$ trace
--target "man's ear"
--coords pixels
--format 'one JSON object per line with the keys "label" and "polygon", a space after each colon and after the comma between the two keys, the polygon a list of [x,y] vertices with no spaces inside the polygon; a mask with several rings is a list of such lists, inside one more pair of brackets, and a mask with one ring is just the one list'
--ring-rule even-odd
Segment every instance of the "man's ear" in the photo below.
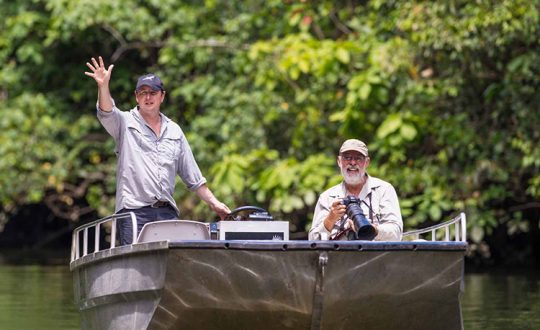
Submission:
{"label": "man's ear", "polygon": [[336,160],[338,167],[342,168],[341,167],[341,160],[339,154],[336,159]]}

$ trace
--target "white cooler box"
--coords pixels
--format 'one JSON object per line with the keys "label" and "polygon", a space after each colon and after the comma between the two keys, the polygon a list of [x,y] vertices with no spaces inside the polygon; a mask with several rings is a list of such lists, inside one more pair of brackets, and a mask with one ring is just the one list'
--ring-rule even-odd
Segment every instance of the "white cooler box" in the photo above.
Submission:
{"label": "white cooler box", "polygon": [[289,221],[221,221],[216,224],[219,240],[289,240]]}

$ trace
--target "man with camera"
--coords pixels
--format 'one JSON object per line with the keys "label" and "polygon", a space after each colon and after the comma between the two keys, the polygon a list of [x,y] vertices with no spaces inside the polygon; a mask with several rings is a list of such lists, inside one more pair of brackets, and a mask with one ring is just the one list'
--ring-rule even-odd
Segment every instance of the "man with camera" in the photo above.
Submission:
{"label": "man with camera", "polygon": [[403,228],[403,224],[397,195],[393,185],[381,179],[369,176],[366,171],[370,161],[368,149],[365,143],[356,139],[349,139],[342,143],[337,160],[343,179],[341,183],[323,192],[319,198],[315,209],[312,227],[309,233],[309,240],[337,240],[350,239],[389,241],[400,241]]}

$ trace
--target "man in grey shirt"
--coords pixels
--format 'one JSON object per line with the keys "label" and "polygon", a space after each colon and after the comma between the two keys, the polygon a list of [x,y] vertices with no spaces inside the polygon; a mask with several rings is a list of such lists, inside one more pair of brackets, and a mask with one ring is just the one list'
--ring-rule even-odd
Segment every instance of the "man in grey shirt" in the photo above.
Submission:
{"label": "man in grey shirt", "polygon": [[[165,98],[166,92],[159,77],[153,74],[142,75],[138,80],[135,91],[136,106],[128,112],[121,111],[116,107],[109,90],[109,82],[114,64],[106,68],[102,58],[98,56],[98,60],[92,58],[90,63],[85,63],[92,72],[84,72],[96,81],[98,88],[97,117],[116,143],[116,152],[118,159],[117,170],[116,213],[132,212],[136,213],[138,233],[147,222],[179,218],[179,210],[173,197],[176,175],[179,175],[189,190],[193,191],[223,219],[230,211],[228,207],[217,199],[206,185],[206,181],[197,164],[184,134],[179,126],[160,112],[160,107]],[[133,241],[131,224],[128,220],[118,223],[120,245],[129,244]]]}
{"label": "man in grey shirt", "polygon": [[397,195],[395,189],[390,183],[368,175],[366,171],[370,161],[368,149],[365,143],[356,139],[348,139],[342,145],[337,158],[337,162],[343,177],[343,182],[323,192],[319,198],[315,209],[312,227],[309,232],[309,240],[347,239],[347,235],[343,235],[349,230],[357,230],[346,214],[346,207],[342,202],[345,197],[352,196],[358,198],[363,213],[375,228],[376,235],[374,240],[385,241],[400,241],[403,227],[402,219]]}

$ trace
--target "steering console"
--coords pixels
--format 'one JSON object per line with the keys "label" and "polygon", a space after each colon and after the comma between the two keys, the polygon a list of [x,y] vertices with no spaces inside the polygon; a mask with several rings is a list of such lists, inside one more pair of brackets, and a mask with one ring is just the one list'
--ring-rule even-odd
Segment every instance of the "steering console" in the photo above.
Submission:
{"label": "steering console", "polygon": [[262,208],[255,206],[243,206],[237,208],[233,210],[226,216],[224,220],[243,221],[272,221],[273,217],[269,213],[268,211]]}

